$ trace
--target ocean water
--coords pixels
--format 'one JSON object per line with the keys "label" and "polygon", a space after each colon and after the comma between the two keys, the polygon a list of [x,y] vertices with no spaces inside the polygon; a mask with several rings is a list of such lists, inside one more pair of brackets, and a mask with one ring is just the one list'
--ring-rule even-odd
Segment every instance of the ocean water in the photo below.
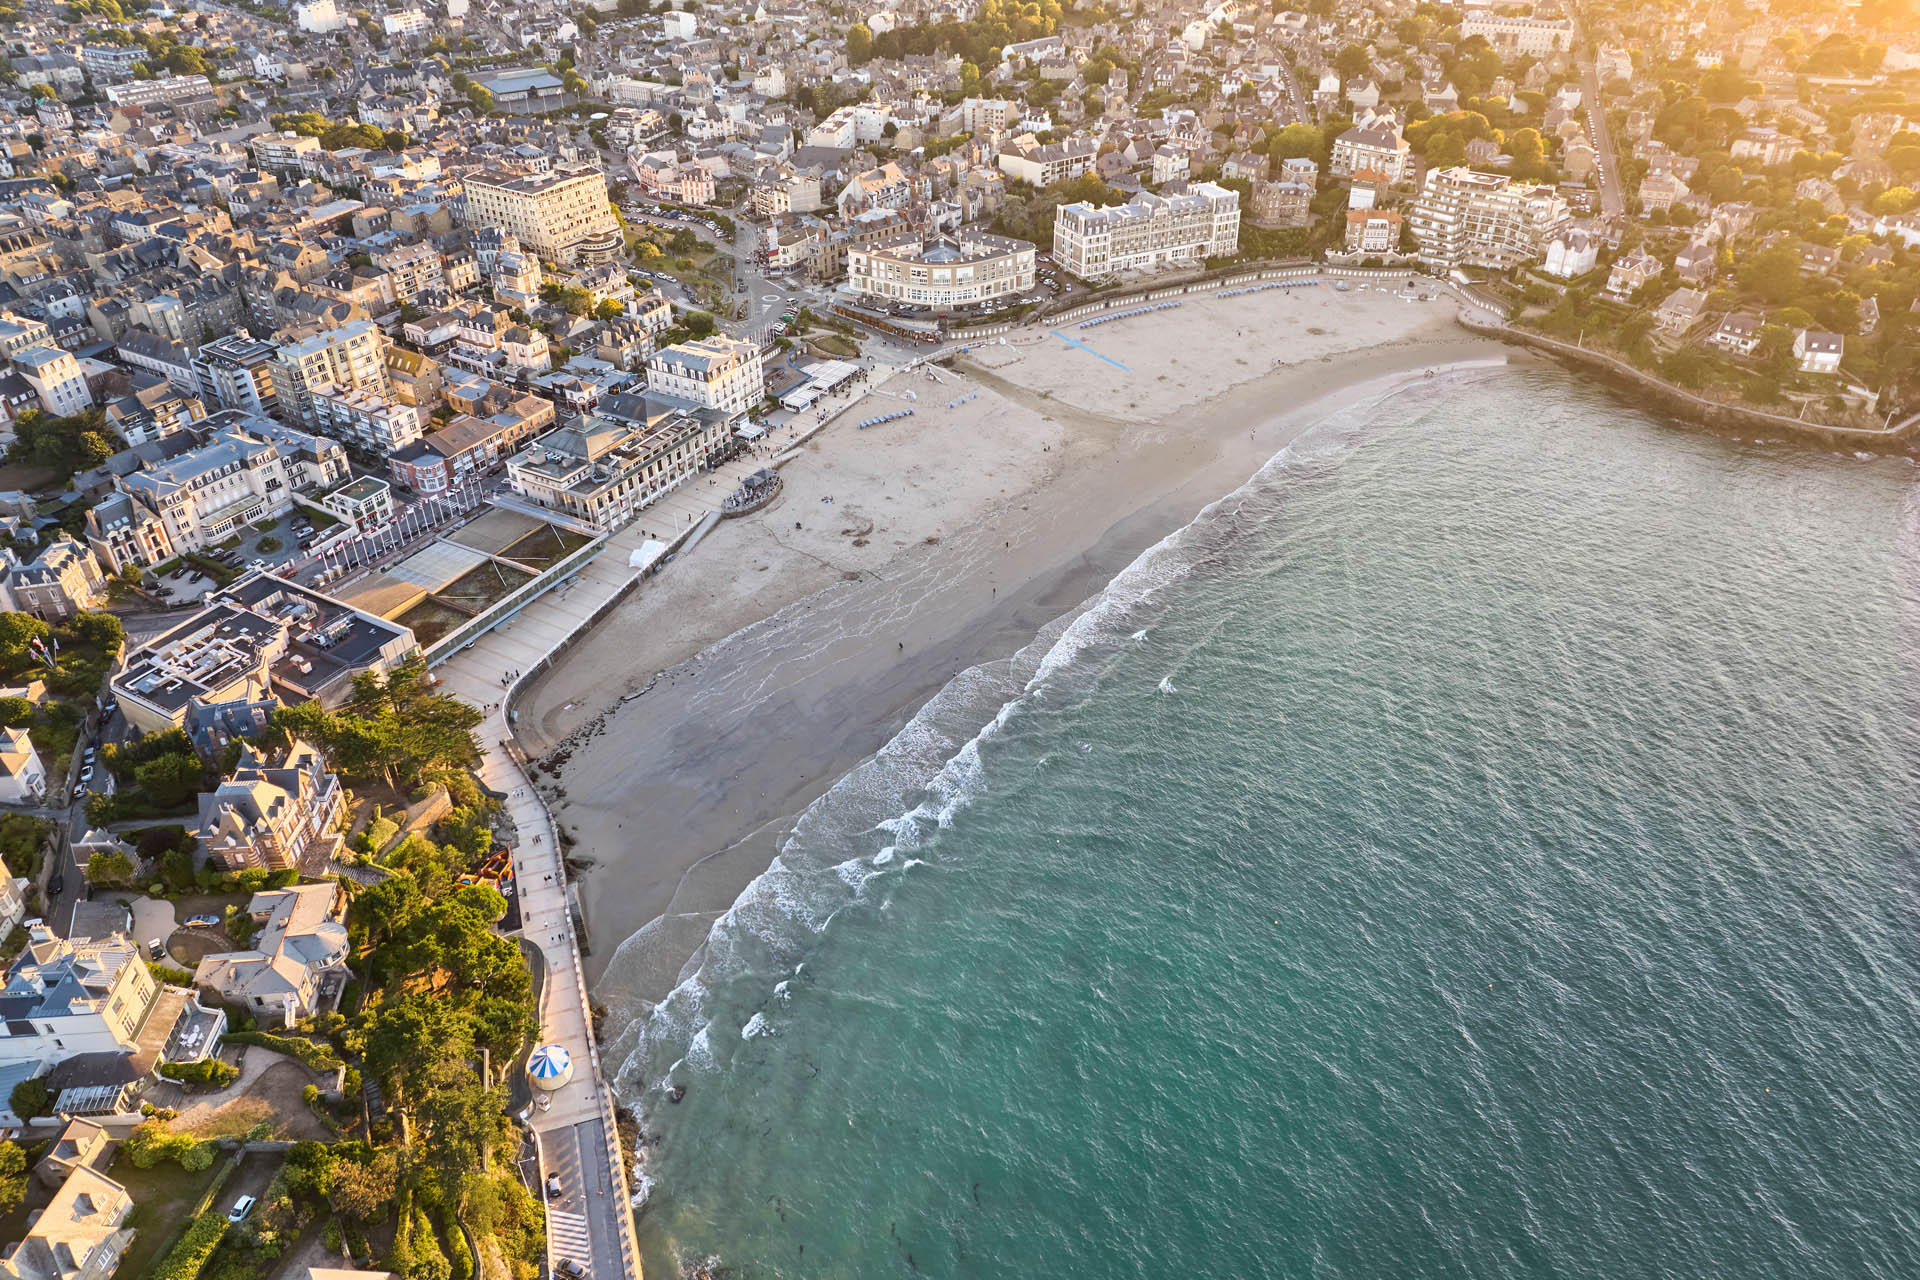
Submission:
{"label": "ocean water", "polygon": [[1558,372],[1504,372],[1433,385],[1326,424],[1126,573],[1089,613],[1007,662],[963,674],[885,751],[807,813],[778,862],[715,928],[696,972],[648,1019],[623,1028],[612,1060],[649,1133],[640,1235],[651,1278],[722,1264],[738,1277],[1909,1277],[1920,1273],[1920,909],[1913,834],[1916,510],[1913,466],[1738,444],[1666,428]]}

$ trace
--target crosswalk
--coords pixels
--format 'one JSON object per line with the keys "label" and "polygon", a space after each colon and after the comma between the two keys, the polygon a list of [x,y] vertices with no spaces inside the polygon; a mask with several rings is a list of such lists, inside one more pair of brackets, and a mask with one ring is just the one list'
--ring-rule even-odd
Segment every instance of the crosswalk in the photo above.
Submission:
{"label": "crosswalk", "polygon": [[570,1259],[591,1271],[592,1249],[587,1220],[583,1215],[549,1208],[548,1215],[549,1257],[557,1262]]}

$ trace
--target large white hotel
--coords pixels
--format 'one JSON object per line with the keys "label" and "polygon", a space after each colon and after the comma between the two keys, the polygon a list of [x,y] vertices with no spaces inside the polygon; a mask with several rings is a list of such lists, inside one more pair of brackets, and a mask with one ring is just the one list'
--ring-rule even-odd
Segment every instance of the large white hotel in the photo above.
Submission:
{"label": "large white hotel", "polygon": [[1054,227],[1054,258],[1063,269],[1082,280],[1103,279],[1119,272],[1201,264],[1209,256],[1230,256],[1237,252],[1240,216],[1239,193],[1210,182],[1198,182],[1179,195],[1136,194],[1126,205],[1101,208],[1081,201],[1058,207]]}
{"label": "large white hotel", "polygon": [[875,244],[848,247],[848,284],[861,296],[940,309],[980,304],[1020,295],[1034,288],[1036,247],[1030,242],[971,232],[924,237],[914,232]]}

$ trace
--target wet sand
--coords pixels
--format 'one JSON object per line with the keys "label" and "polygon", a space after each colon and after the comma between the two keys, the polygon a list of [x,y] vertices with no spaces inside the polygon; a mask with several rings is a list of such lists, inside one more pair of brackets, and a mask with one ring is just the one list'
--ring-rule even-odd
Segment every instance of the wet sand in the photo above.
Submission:
{"label": "wet sand", "polygon": [[[881,747],[957,672],[1015,652],[1044,627],[1087,601],[1140,553],[1241,483],[1292,439],[1329,415],[1435,366],[1507,360],[1510,348],[1468,335],[1452,322],[1452,304],[1328,292],[1310,301],[1269,296],[1204,301],[1175,313],[1072,333],[1124,369],[1053,339],[964,357],[952,383],[893,378],[785,467],[786,493],[767,511],[719,525],[701,545],[625,601],[522,696],[520,731],[528,750],[561,766],[540,780],[583,861],[589,978],[618,1021],[669,991],[715,919],[769,863],[794,818],[838,779]],[[851,422],[899,407],[910,388],[920,407],[907,428],[853,432]]]}

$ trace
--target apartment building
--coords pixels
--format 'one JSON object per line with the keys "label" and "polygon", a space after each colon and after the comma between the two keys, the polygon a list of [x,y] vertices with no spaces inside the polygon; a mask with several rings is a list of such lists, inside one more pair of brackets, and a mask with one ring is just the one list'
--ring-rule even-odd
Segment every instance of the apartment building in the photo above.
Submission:
{"label": "apartment building", "polygon": [[392,292],[398,302],[409,302],[423,292],[440,289],[446,284],[442,256],[431,244],[420,242],[378,250],[371,254],[372,262],[392,277]]}
{"label": "apartment building", "polygon": [[1082,280],[1104,279],[1122,271],[1152,270],[1177,265],[1200,265],[1208,256],[1228,256],[1237,252],[1240,214],[1238,192],[1208,182],[1192,184],[1185,194],[1169,196],[1138,193],[1126,205],[1102,208],[1081,201],[1060,206],[1056,214],[1053,253],[1057,264]]}
{"label": "apartment building", "polygon": [[1098,145],[1093,139],[1070,138],[1062,142],[1040,144],[1031,134],[1024,134],[1009,143],[997,156],[997,167],[1010,178],[1038,187],[1076,178],[1092,170],[1097,157]]}
{"label": "apartment building", "polygon": [[0,358],[9,358],[31,347],[53,344],[51,330],[46,324],[36,319],[20,316],[10,311],[0,312]]}
{"label": "apartment building", "polygon": [[576,426],[561,427],[544,435],[508,462],[509,483],[516,493],[544,507],[609,530],[618,527],[658,497],[698,473],[728,437],[727,417],[717,413],[667,410],[638,421],[616,421],[591,415]]}
{"label": "apartment building", "polygon": [[1416,158],[1408,144],[1397,128],[1376,124],[1348,129],[1337,137],[1331,151],[1328,169],[1333,175],[1347,177],[1365,171],[1374,171],[1385,175],[1391,184],[1410,183],[1416,171]]}
{"label": "apartment building", "polygon": [[1571,223],[1566,201],[1549,186],[1516,182],[1503,175],[1476,172],[1464,166],[1429,171],[1408,220],[1423,263],[1436,271],[1470,267],[1504,270],[1542,257],[1549,242]]}
{"label": "apartment building", "polygon": [[363,672],[388,673],[419,649],[411,629],[360,611],[332,597],[266,573],[254,573],[209,596],[206,606],[164,633],[130,650],[110,686],[128,721],[144,733],[184,727],[190,705],[262,699],[269,691],[286,702],[312,701],[336,707],[352,694],[352,677]]}
{"label": "apartment building", "polygon": [[1022,294],[1033,289],[1036,247],[1030,242],[963,230],[953,235],[905,235],[875,245],[850,248],[848,255],[848,284],[865,297],[944,309],[988,303]]}
{"label": "apartment building", "polygon": [[262,170],[276,173],[303,172],[309,163],[318,161],[322,153],[321,141],[316,137],[287,132],[260,135],[248,141],[256,163]]}
{"label": "apartment building", "polygon": [[135,106],[148,107],[173,103],[188,98],[212,94],[212,87],[206,76],[196,74],[149,80],[135,80],[127,83],[108,86],[104,92],[109,103],[114,106]]}
{"label": "apartment building", "polygon": [[191,357],[191,370],[200,395],[216,409],[235,410],[254,415],[268,415],[276,409],[277,403],[271,368],[278,349],[275,344],[237,333],[221,336],[201,346]]}
{"label": "apartment building", "polygon": [[195,988],[213,992],[226,1003],[246,1008],[263,1024],[286,1027],[316,1012],[326,976],[343,972],[349,949],[348,932],[344,924],[345,894],[331,881],[255,893],[246,912],[257,928],[250,948],[208,955],[201,960],[194,973]]}
{"label": "apartment building", "polygon": [[83,412],[93,405],[93,397],[81,365],[71,353],[53,346],[34,346],[19,352],[12,357],[14,368],[34,391],[44,411],[55,416],[69,416]]}
{"label": "apartment building", "polygon": [[316,429],[322,417],[316,403],[325,396],[361,392],[384,400],[390,397],[382,333],[370,320],[357,320],[278,348],[269,366],[277,407],[285,420]]}
{"label": "apartment building", "polygon": [[403,402],[392,394],[371,390],[344,389],[312,395],[304,423],[316,432],[356,444],[372,452],[383,455],[411,444],[422,435],[422,411],[417,407]]}
{"label": "apartment building", "polygon": [[1495,53],[1507,58],[1523,56],[1538,57],[1570,51],[1574,24],[1567,20],[1503,14],[1487,9],[1468,8],[1460,24],[1460,39],[1465,40],[1477,36],[1485,38]]}
{"label": "apartment building", "polygon": [[468,175],[465,180],[466,221],[472,228],[497,227],[511,233],[524,248],[546,260],[570,266],[583,261],[610,261],[622,248],[622,238],[610,206],[604,174],[597,167],[559,168],[540,174],[523,174],[494,169]]}
{"label": "apartment building", "polygon": [[746,413],[765,399],[765,384],[759,347],[753,343],[717,334],[709,338],[669,346],[654,353],[647,361],[648,391],[655,396],[666,397],[694,408],[712,410],[732,418]]}
{"label": "apartment building", "polygon": [[[201,795],[197,836],[204,863],[226,873],[254,869],[297,870],[310,875],[320,875],[343,841],[336,829],[344,807],[343,791],[318,748],[296,738],[272,757],[259,755],[251,746],[244,749],[233,773],[212,793]],[[204,985],[205,961],[195,983]],[[323,887],[330,894],[338,890],[330,884]],[[228,952],[228,963],[238,964]]]}
{"label": "apartment building", "polygon": [[0,997],[0,1064],[23,1062],[55,1062],[87,1053],[132,1053],[158,994],[158,985],[149,972],[137,944],[122,932],[102,938],[70,940],[55,937],[50,930],[37,926],[29,930],[30,943],[10,969]]}

